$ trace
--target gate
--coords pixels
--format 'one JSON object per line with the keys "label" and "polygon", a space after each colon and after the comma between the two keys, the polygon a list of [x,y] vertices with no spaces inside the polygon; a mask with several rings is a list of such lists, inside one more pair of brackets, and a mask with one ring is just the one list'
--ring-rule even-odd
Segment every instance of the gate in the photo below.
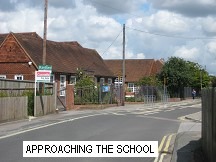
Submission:
{"label": "gate", "polygon": [[118,96],[118,92],[116,88],[112,85],[100,85],[102,86],[97,86],[79,87],[75,87],[74,90],[74,100],[75,105],[92,104],[113,104],[117,102]]}
{"label": "gate", "polygon": [[143,86],[139,87],[137,92],[135,94],[135,101],[142,102],[144,102],[144,104],[151,104],[157,102],[161,102],[165,103],[168,102],[169,98],[170,98],[168,93],[167,92],[167,87],[162,88],[153,86]]}

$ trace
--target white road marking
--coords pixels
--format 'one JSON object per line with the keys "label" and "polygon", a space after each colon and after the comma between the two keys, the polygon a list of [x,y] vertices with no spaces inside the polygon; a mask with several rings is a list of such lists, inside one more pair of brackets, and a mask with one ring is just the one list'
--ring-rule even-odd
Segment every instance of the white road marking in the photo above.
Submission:
{"label": "white road marking", "polygon": [[84,118],[95,116],[103,115],[107,115],[109,113],[99,113],[101,114],[96,114],[83,116],[75,118],[69,119],[62,121],[57,122],[44,125],[36,127],[35,127],[25,130],[10,134],[3,136],[0,137],[0,140],[3,139],[17,135],[21,134],[35,130],[42,129],[40,128],[45,128],[51,126],[53,126],[59,124],[73,121]]}

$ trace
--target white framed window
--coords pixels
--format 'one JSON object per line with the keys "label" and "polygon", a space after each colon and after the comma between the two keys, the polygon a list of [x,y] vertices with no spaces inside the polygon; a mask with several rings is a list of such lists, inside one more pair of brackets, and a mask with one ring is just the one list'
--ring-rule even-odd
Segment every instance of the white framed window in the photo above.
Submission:
{"label": "white framed window", "polygon": [[23,75],[15,75],[14,78],[16,80],[23,80],[24,76],[23,78]]}
{"label": "white framed window", "polygon": [[132,92],[137,92],[138,91],[138,87],[133,83],[128,83],[128,89]]}
{"label": "white framed window", "polygon": [[108,85],[111,85],[112,83],[112,78],[108,78]]}
{"label": "white framed window", "polygon": [[116,78],[114,84],[115,82],[115,87],[120,87],[118,86],[122,85],[123,82],[122,77],[121,75],[120,77],[118,77]]}
{"label": "white framed window", "polygon": [[74,76],[70,76],[70,82],[68,83],[72,84],[76,84],[76,77]]}
{"label": "white framed window", "polygon": [[6,75],[0,75],[0,79],[6,79]]}
{"label": "white framed window", "polygon": [[66,80],[66,75],[60,75],[60,96],[65,96]]}
{"label": "white framed window", "polygon": [[115,80],[115,83],[121,83],[122,85],[123,79],[121,75],[119,78],[118,76]]}
{"label": "white framed window", "polygon": [[100,84],[104,84],[105,82],[105,78],[100,78]]}

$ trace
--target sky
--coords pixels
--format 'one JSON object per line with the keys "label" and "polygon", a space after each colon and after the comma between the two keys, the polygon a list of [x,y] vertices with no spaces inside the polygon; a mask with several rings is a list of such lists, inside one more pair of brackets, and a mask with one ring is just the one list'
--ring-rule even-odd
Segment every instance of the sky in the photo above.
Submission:
{"label": "sky", "polygon": [[[48,0],[48,18],[47,39],[55,41],[78,41],[84,47],[94,49],[100,54],[103,59],[122,59],[123,43],[123,24],[125,24],[125,59],[161,59],[168,60],[171,56],[176,56],[199,64],[211,74],[216,76],[216,0],[124,0]],[[17,32],[36,32],[43,38],[44,10],[44,0],[0,0],[0,33]]]}

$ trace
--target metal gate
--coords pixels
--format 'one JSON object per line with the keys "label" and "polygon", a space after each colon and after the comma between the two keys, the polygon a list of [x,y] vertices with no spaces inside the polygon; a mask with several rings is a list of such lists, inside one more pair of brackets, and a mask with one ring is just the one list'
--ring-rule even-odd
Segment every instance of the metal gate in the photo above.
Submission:
{"label": "metal gate", "polygon": [[135,101],[144,102],[144,104],[150,104],[158,102],[164,102],[164,103],[168,102],[169,98],[169,95],[167,91],[167,87],[162,87],[164,88],[152,86],[140,86],[138,90],[136,94],[135,92]]}
{"label": "metal gate", "polygon": [[112,104],[117,103],[118,97],[118,89],[117,89],[112,85],[100,85],[102,86],[97,86],[79,87],[75,87],[74,90],[74,100],[75,105],[92,104]]}

